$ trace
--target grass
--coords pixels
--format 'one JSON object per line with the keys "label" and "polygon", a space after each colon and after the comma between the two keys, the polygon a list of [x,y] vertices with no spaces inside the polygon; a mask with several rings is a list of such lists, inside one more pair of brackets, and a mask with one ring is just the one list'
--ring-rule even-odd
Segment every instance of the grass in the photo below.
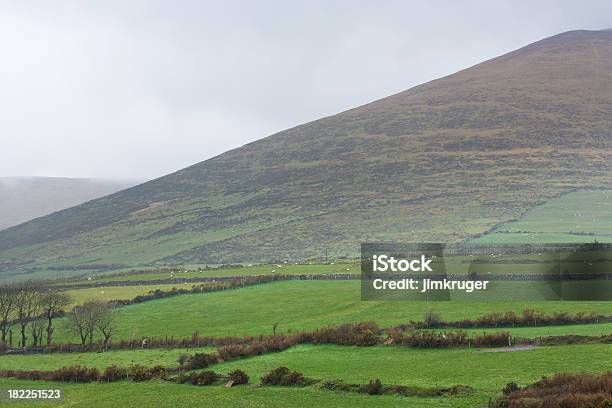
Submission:
{"label": "grass", "polygon": [[185,285],[181,284],[166,284],[164,285],[149,285],[127,286],[104,286],[92,288],[75,289],[65,291],[71,296],[71,304],[72,306],[84,303],[85,301],[92,300],[108,301],[115,300],[128,300],[140,295],[145,294],[156,289],[165,290],[169,290],[175,287],[178,288],[184,287],[191,288],[193,284],[189,284]]}
{"label": "grass", "polygon": [[[456,320],[475,317],[491,311],[511,311],[520,312],[526,308],[534,308],[549,313],[557,311],[595,311],[612,315],[612,302],[429,302],[370,302],[360,301],[360,281],[284,281],[239,289],[212,293],[182,295],[123,307],[118,310],[118,327],[115,339],[139,338],[143,336],[163,336],[188,337],[196,330],[202,335],[220,336],[270,334],[274,323],[279,323],[278,330],[282,332],[314,329],[327,325],[363,321],[375,321],[382,326],[392,326],[414,320],[422,320],[425,311],[428,307],[446,320]],[[57,341],[76,341],[61,331],[55,335]]]}
{"label": "grass", "polygon": [[413,349],[382,346],[378,347],[300,346],[281,352],[225,363],[212,368],[217,371],[226,373],[238,367],[256,379],[277,366],[285,366],[303,373],[307,377],[322,379],[339,379],[353,383],[363,383],[378,377],[383,383],[419,386],[451,386],[459,383],[475,388],[479,403],[486,403],[489,397],[497,395],[504,385],[513,380],[522,386],[545,376],[560,372],[604,372],[609,369],[609,358],[612,348],[610,344],[591,345],[546,347],[523,351],[490,353],[479,353],[473,349]]}
{"label": "grass", "polygon": [[502,224],[489,233],[473,241],[479,243],[521,243],[525,242],[544,243],[592,242],[596,239],[601,242],[612,242],[612,190],[597,190],[595,191],[577,191],[549,200],[545,203],[532,209],[516,221]]}
{"label": "grass", "polygon": [[344,263],[322,264],[281,264],[259,265],[229,268],[221,268],[197,270],[186,267],[184,269],[174,273],[153,271],[149,273],[132,273],[118,274],[106,276],[95,273],[91,273],[92,280],[84,279],[75,279],[66,283],[71,284],[90,283],[94,282],[99,283],[121,281],[145,281],[150,280],[173,279],[203,278],[212,277],[245,276],[267,275],[274,274],[298,275],[342,273],[360,273],[360,265],[356,262],[346,262]]}
{"label": "grass", "polygon": [[485,332],[490,332],[507,331],[516,337],[531,338],[549,336],[576,335],[591,336],[599,336],[612,334],[612,323],[604,323],[602,324],[590,324],[568,325],[552,326],[530,327],[499,328],[469,329],[465,330],[469,333],[477,334]]}
{"label": "grass", "polygon": [[393,408],[400,405],[409,408],[433,407],[446,408],[462,408],[473,407],[476,399],[470,396],[455,398],[409,398],[393,396],[373,396],[317,390],[310,387],[304,388],[280,387],[260,387],[254,388],[246,385],[228,388],[216,386],[199,387],[154,381],[144,383],[122,382],[106,384],[84,384],[46,383],[5,379],[0,379],[0,388],[4,389],[61,388],[64,392],[64,400],[60,402],[20,402],[17,406],[26,408],[49,407],[106,408],[151,406],[166,407],[183,407],[206,406],[220,408],[248,407],[253,408],[278,408],[310,406],[348,408]]}
{"label": "grass", "polygon": [[72,365],[81,365],[89,367],[95,367],[101,370],[108,366],[113,364],[125,367],[136,364],[151,366],[157,365],[174,366],[178,365],[177,359],[180,354],[193,354],[197,352],[213,352],[215,347],[204,347],[200,348],[178,349],[145,349],[109,351],[104,353],[94,352],[85,352],[79,353],[75,352],[19,355],[5,355],[0,358],[0,369],[27,370],[51,370]]}

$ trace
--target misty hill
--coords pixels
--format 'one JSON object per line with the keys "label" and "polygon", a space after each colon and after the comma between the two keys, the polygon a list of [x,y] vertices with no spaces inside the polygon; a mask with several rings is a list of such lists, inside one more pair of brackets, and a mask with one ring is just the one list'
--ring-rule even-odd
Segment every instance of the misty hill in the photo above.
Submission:
{"label": "misty hill", "polygon": [[322,257],[327,248],[330,256],[357,256],[360,241],[404,240],[409,241],[455,241],[479,234],[498,223],[519,217],[524,211],[568,190],[612,186],[612,31],[574,31],[554,36],[459,72],[360,107],[287,130],[142,185],[0,232],[0,263],[7,273],[30,270],[38,266],[104,263],[133,265],[237,262]]}
{"label": "misty hill", "polygon": [[71,178],[41,177],[0,177],[0,230],[80,204],[90,200],[104,196],[132,186],[139,183],[135,181]]}

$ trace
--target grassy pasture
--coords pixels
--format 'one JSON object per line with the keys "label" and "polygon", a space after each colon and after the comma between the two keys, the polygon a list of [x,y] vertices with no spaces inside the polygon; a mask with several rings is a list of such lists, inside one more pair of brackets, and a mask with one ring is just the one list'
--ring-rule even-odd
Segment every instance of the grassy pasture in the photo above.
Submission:
{"label": "grassy pasture", "polygon": [[322,264],[280,264],[247,266],[231,268],[218,268],[206,270],[206,269],[199,270],[186,267],[174,273],[153,271],[149,273],[130,273],[111,275],[107,276],[94,273],[91,274],[91,280],[84,278],[80,278],[69,281],[68,284],[73,284],[97,282],[99,283],[119,281],[138,281],[166,279],[204,278],[213,277],[242,276],[251,276],[277,274],[298,275],[341,273],[360,273],[360,266],[358,262],[342,262],[344,263]]}
{"label": "grassy pasture", "polygon": [[180,354],[193,354],[197,352],[213,352],[215,347],[203,347],[201,348],[177,349],[148,349],[122,350],[103,352],[77,352],[15,355],[5,355],[0,357],[0,369],[27,370],[51,370],[72,365],[80,365],[90,367],[95,367],[101,370],[112,364],[125,367],[136,364],[148,366],[160,365],[171,366],[178,366],[177,359]]}
{"label": "grassy pasture", "polygon": [[332,346],[300,346],[278,353],[229,362],[212,368],[223,373],[239,368],[256,378],[278,366],[285,366],[303,373],[308,377],[323,379],[340,379],[354,383],[363,383],[378,377],[383,383],[422,386],[451,386],[455,384],[468,385],[475,388],[478,402],[486,404],[489,397],[494,397],[510,380],[525,385],[545,376],[560,372],[604,372],[609,369],[609,358],[612,348],[611,344],[597,345],[544,347],[530,350],[510,352],[482,353],[476,350],[455,349],[430,350],[380,346],[367,348]]}
{"label": "grassy pasture", "polygon": [[501,225],[492,232],[472,241],[479,243],[544,243],[592,242],[595,238],[601,242],[612,242],[612,190],[596,190],[594,191],[577,191],[549,200],[542,205],[535,207],[522,216],[519,220]]}
{"label": "grassy pasture", "polygon": [[[476,317],[490,311],[511,311],[520,312],[526,308],[534,308],[549,313],[557,311],[595,311],[612,315],[612,302],[429,302],[388,302],[360,301],[360,281],[284,281],[221,292],[183,295],[123,307],[118,310],[118,329],[115,339],[139,338],[143,336],[167,336],[183,337],[190,336],[196,330],[202,335],[220,336],[270,334],[274,323],[279,323],[278,329],[282,332],[314,329],[330,324],[364,321],[375,321],[382,326],[392,326],[414,320],[422,320],[424,312],[428,307],[446,320],[456,320]],[[55,336],[57,341],[76,341],[59,330]]]}
{"label": "grassy pasture", "polygon": [[457,398],[409,398],[394,396],[374,396],[318,390],[310,387],[303,388],[283,387],[253,387],[243,385],[227,389],[219,386],[199,387],[154,381],[144,383],[120,382],[105,384],[83,384],[47,383],[6,379],[0,379],[0,387],[6,389],[61,388],[66,396],[62,402],[19,402],[16,406],[29,408],[46,407],[69,407],[86,408],[95,407],[104,408],[157,406],[162,407],[183,407],[206,406],[218,408],[232,408],[246,406],[253,408],[279,408],[308,406],[348,408],[393,408],[400,405],[409,408],[435,407],[444,408],[462,408],[473,407],[477,400],[474,396],[465,396]]}
{"label": "grassy pasture", "polygon": [[65,292],[71,296],[72,306],[84,303],[85,301],[92,300],[108,301],[115,300],[128,300],[140,295],[145,294],[156,289],[165,290],[169,290],[174,287],[179,288],[191,288],[193,284],[168,284],[164,285],[149,285],[127,286],[105,286],[90,288],[72,289]]}

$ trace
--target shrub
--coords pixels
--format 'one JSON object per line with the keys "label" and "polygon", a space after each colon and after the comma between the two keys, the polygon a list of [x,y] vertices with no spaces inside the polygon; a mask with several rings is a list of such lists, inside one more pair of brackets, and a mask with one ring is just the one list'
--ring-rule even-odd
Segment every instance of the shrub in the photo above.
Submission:
{"label": "shrub", "polygon": [[502,392],[505,395],[510,394],[512,393],[520,390],[520,388],[516,382],[509,382],[505,387]]}
{"label": "shrub", "polygon": [[192,373],[189,377],[189,382],[194,385],[201,386],[211,385],[215,381],[217,376],[214,372],[210,371],[203,371],[198,373]]}
{"label": "shrub", "polygon": [[302,373],[297,372],[289,370],[287,367],[279,367],[273,370],[261,377],[261,385],[278,385],[283,386],[304,385],[306,384],[306,380]]}
{"label": "shrub", "polygon": [[432,328],[439,327],[442,321],[440,315],[430,310],[427,310],[424,314],[424,318],[423,322],[424,326],[428,328]]}
{"label": "shrub", "polygon": [[371,380],[367,385],[366,383],[363,387],[363,391],[366,393],[370,395],[378,395],[383,393],[383,387],[381,382],[378,378]]}
{"label": "shrub", "polygon": [[95,368],[89,368],[77,365],[74,366],[64,367],[51,372],[48,379],[53,381],[74,382],[83,383],[87,383],[99,380],[99,371]]}
{"label": "shrub", "polygon": [[152,378],[153,377],[159,378],[163,378],[166,376],[167,370],[164,366],[160,365],[156,365],[149,369]]}
{"label": "shrub", "polygon": [[347,345],[370,346],[374,345],[378,343],[378,339],[376,335],[380,330],[376,324],[372,322],[362,322],[356,325],[352,324],[344,324],[337,326],[332,326],[319,329],[309,334],[302,334],[302,342],[311,342],[315,344],[330,344]]}
{"label": "shrub", "polygon": [[495,333],[485,333],[478,335],[474,336],[474,345],[478,347],[486,347],[507,346],[510,344],[511,336],[510,332],[497,332]]}
{"label": "shrub", "polygon": [[133,365],[129,367],[129,377],[134,381],[144,381],[149,380],[152,378],[152,374],[150,369],[141,365]]}
{"label": "shrub", "polygon": [[237,369],[229,373],[229,381],[233,381],[233,385],[247,384],[249,381],[249,377],[244,371]]}
{"label": "shrub", "polygon": [[215,358],[211,354],[201,353],[197,353],[187,358],[188,368],[191,369],[198,369],[207,368],[211,364],[215,362]]}
{"label": "shrub", "polygon": [[238,344],[231,344],[220,347],[217,351],[217,355],[224,361],[236,359],[245,357],[250,356],[250,352],[248,347],[244,345]]}
{"label": "shrub", "polygon": [[103,381],[111,382],[120,380],[128,378],[128,371],[124,368],[119,367],[115,365],[107,366],[100,377],[100,380]]}
{"label": "shrub", "polygon": [[180,367],[183,367],[188,360],[189,359],[189,355],[183,353],[178,356],[177,361],[178,362]]}
{"label": "shrub", "polygon": [[522,408],[535,407],[586,408],[605,408],[611,403],[610,398],[612,394],[612,372],[598,375],[582,373],[578,374],[557,374],[551,377],[544,377],[539,381],[526,387],[511,391],[507,385],[501,398],[489,405],[494,408]]}

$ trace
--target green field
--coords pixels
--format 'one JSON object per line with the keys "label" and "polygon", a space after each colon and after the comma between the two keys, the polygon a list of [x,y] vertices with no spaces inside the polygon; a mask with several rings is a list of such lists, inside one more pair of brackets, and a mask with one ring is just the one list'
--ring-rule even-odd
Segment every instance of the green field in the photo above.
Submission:
{"label": "green field", "polygon": [[[550,313],[557,311],[595,311],[606,314],[612,314],[612,302],[429,302],[388,302],[360,301],[360,281],[283,281],[238,289],[211,293],[182,295],[118,308],[118,329],[115,339],[130,339],[145,336],[162,336],[187,337],[197,330],[200,334],[213,336],[271,334],[273,324],[278,323],[279,332],[316,329],[326,325],[350,322],[374,321],[385,328],[414,320],[420,321],[428,307],[446,320],[454,320],[477,317],[487,312],[498,311],[503,312],[512,310],[518,313],[527,308],[532,308]],[[66,337],[66,333],[57,333],[55,339],[63,341],[77,341],[72,337]]]}
{"label": "green field", "polygon": [[81,407],[85,408],[96,407],[104,408],[131,407],[137,408],[150,406],[163,407],[184,407],[203,406],[219,408],[249,407],[256,408],[278,408],[316,406],[320,407],[359,408],[393,408],[401,405],[410,408],[434,407],[445,408],[471,408],[479,399],[469,396],[449,399],[443,398],[427,398],[388,396],[374,396],[318,390],[309,387],[303,388],[281,387],[252,387],[245,385],[227,389],[219,386],[199,387],[155,381],[144,383],[123,382],[107,384],[82,384],[48,383],[0,379],[0,388],[61,388],[65,394],[65,400],[59,403],[23,402],[14,405],[21,407]]}
{"label": "green field", "polygon": [[[122,382],[110,384],[84,384],[46,383],[0,379],[0,387],[29,388],[62,388],[65,393],[65,402],[51,406],[145,406],[150,404],[188,406],[198,402],[217,407],[245,406],[264,407],[307,406],[311,404],[322,406],[389,407],[396,406],[419,407],[428,406],[466,408],[486,404],[489,398],[497,396],[505,384],[513,380],[522,385],[559,371],[577,371],[600,372],[609,368],[609,357],[612,345],[593,345],[546,347],[526,351],[487,353],[464,349],[429,350],[379,346],[367,348],[332,346],[298,346],[282,352],[219,364],[211,368],[223,374],[239,367],[250,375],[251,383],[257,383],[261,375],[278,366],[286,366],[317,379],[342,379],[347,382],[362,383],[378,377],[384,383],[428,387],[461,384],[471,386],[475,391],[466,395],[431,398],[376,396],[319,390],[312,387],[260,387],[240,386],[229,389],[218,386],[198,387],[153,381],[145,383]],[[49,360],[40,363],[46,368],[56,367],[56,363]],[[122,356],[121,361],[130,356],[141,363],[143,358],[127,354]],[[36,363],[27,357],[23,362],[25,367]],[[15,356],[9,365],[18,365],[20,356]],[[170,354],[165,354],[159,359],[160,363],[170,359]],[[96,357],[90,357],[93,366]],[[117,352],[103,353],[111,355]]]}
{"label": "green field", "polygon": [[147,349],[123,350],[103,352],[77,352],[49,353],[18,355],[5,355],[0,357],[0,369],[25,370],[52,370],[66,366],[79,365],[101,369],[113,364],[125,367],[136,364],[144,365],[149,367],[160,364],[166,366],[178,366],[177,359],[180,354],[193,354],[197,352],[211,352],[216,349],[212,347],[201,347],[203,348],[173,349]]}
{"label": "green field", "polygon": [[504,385],[513,380],[523,386],[543,376],[565,371],[605,372],[609,367],[612,344],[594,345],[543,347],[525,351],[482,353],[472,349],[416,349],[384,346],[372,347],[312,346],[298,346],[282,352],[225,363],[212,368],[224,373],[239,368],[256,378],[279,366],[285,366],[303,373],[307,377],[319,379],[340,379],[352,383],[363,383],[378,377],[383,383],[430,387],[437,386],[468,385],[489,396],[495,395]]}
{"label": "green field", "polygon": [[175,279],[178,281],[182,279],[237,276],[248,276],[269,275],[274,274],[281,275],[317,275],[335,273],[360,273],[360,264],[357,262],[334,262],[327,264],[284,264],[258,265],[226,268],[196,269],[192,269],[188,267],[180,268],[175,272],[163,272],[153,271],[145,273],[131,273],[127,271],[123,273],[112,274],[106,275],[92,272],[88,278],[74,278],[66,282],[59,282],[63,284],[102,283],[106,282],[127,281],[140,281],[170,279]]}
{"label": "green field", "polygon": [[596,190],[594,191],[582,191],[572,192],[549,200],[545,203],[530,210],[516,221],[502,224],[495,228],[490,233],[472,241],[478,243],[587,243],[596,240],[600,242],[612,242],[612,190]]}

